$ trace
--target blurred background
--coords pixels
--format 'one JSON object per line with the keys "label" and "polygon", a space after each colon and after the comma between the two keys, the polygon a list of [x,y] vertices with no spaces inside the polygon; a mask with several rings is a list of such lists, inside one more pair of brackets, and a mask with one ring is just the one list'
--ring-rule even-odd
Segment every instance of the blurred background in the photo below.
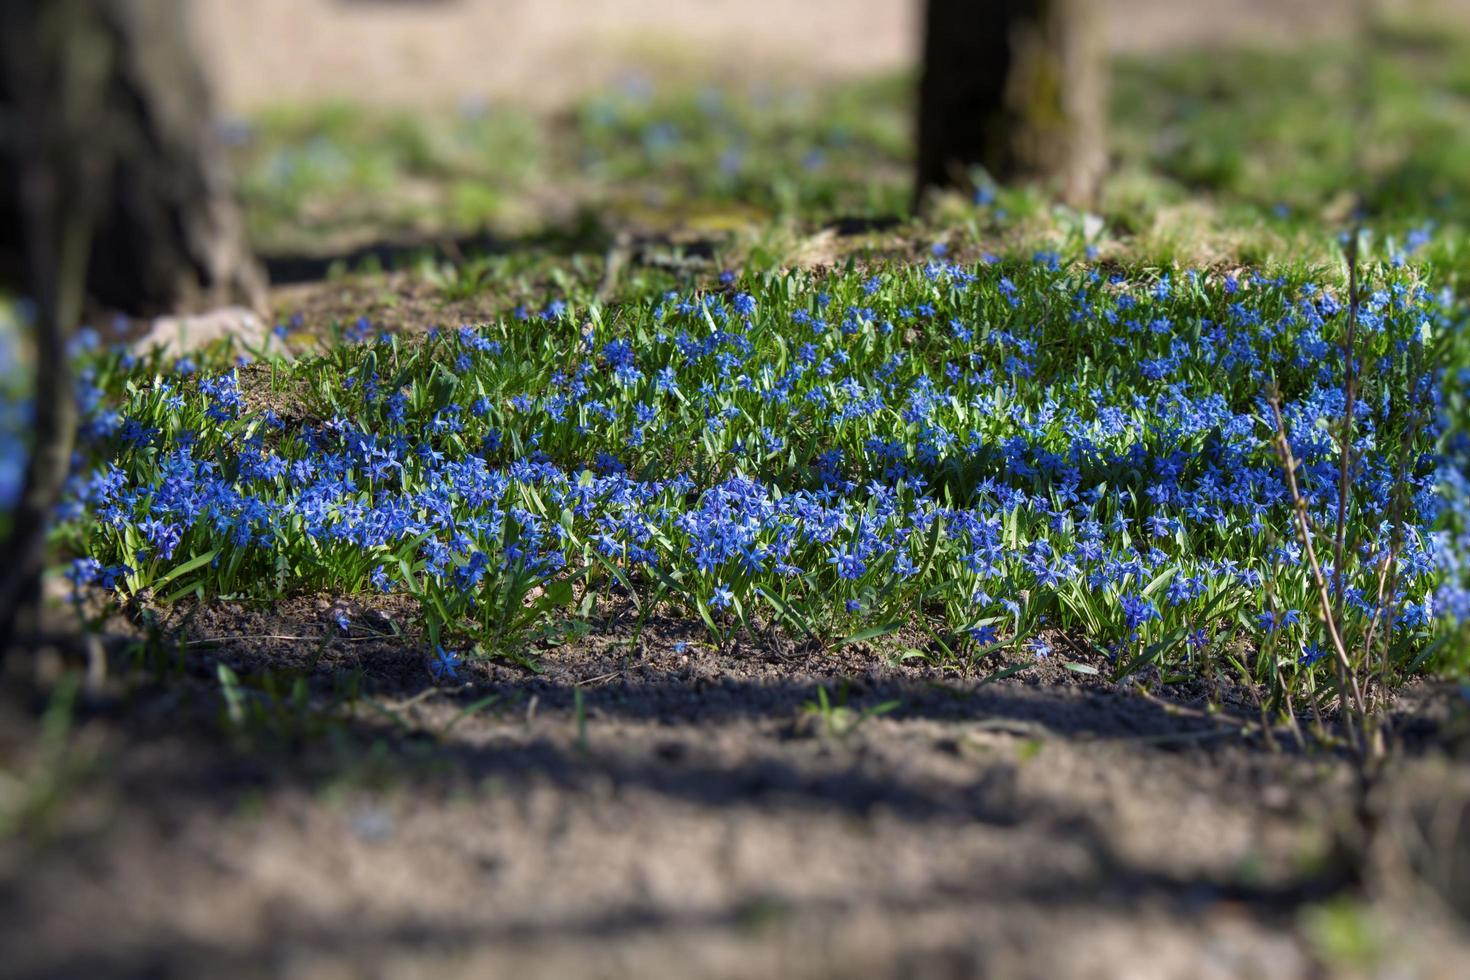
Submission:
{"label": "blurred background", "polygon": [[[830,81],[912,71],[917,67],[922,16],[920,0],[744,0],[301,0],[195,0],[197,33],[222,105],[239,112],[322,98],[419,107],[473,99],[557,109],[619,81],[631,71],[735,82],[777,78]],[[1192,47],[1211,49],[1240,44],[1291,46],[1310,38],[1341,37],[1350,27],[1355,0],[1102,0],[1107,46],[1117,54],[1157,53]],[[1454,0],[1386,4],[1403,12],[1470,17],[1470,5]]]}
{"label": "blurred background", "polygon": [[[268,256],[348,255],[370,243],[483,232],[501,235],[631,225],[725,228],[774,219],[901,215],[910,197],[923,6],[916,0],[815,0],[809,3],[622,0],[265,0],[250,4],[195,0],[193,29],[223,122],[254,245]],[[1467,145],[1470,49],[1454,41],[1470,24],[1467,0],[1098,0],[1100,33],[1111,63],[1110,181],[1097,205],[1139,223],[1139,205],[1201,193],[1297,213],[1329,204],[1350,152],[1353,90],[1370,70],[1354,47],[1364,11],[1388,26],[1374,84],[1395,144],[1379,151],[1415,160],[1398,188],[1427,202],[1458,191],[1455,151]],[[279,263],[273,279],[298,279],[322,270]]]}

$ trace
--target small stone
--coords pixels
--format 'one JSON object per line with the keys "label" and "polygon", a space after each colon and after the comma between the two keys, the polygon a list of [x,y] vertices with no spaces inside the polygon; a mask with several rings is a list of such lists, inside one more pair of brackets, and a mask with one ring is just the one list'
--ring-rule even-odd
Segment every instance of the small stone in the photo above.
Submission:
{"label": "small stone", "polygon": [[366,842],[373,843],[384,841],[394,834],[394,820],[388,812],[378,807],[365,807],[353,815],[351,822],[353,833],[360,839]]}
{"label": "small stone", "polygon": [[394,625],[392,618],[382,611],[377,609],[369,609],[363,615],[363,619],[368,627],[378,632],[392,633]]}
{"label": "small stone", "polygon": [[129,345],[130,352],[141,356],[155,350],[161,351],[166,358],[177,359],[225,340],[230,341],[238,353],[261,352],[289,357],[286,347],[254,312],[240,305],[219,308],[200,315],[180,316],[161,316],[152,320],[146,332]]}
{"label": "small stone", "polygon": [[1272,810],[1285,810],[1289,808],[1291,803],[1291,793],[1286,787],[1279,784],[1270,784],[1263,788],[1261,796],[1262,802],[1265,807]]}

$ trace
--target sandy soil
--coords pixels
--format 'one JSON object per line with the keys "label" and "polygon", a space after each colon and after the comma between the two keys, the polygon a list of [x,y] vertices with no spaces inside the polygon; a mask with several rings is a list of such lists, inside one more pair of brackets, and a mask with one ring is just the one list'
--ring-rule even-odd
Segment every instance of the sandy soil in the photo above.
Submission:
{"label": "sandy soil", "polygon": [[[853,648],[819,656],[778,646],[712,651],[690,627],[657,621],[636,643],[616,616],[585,641],[547,655],[540,674],[501,665],[474,670],[458,690],[434,690],[419,654],[390,635],[400,609],[354,610],[354,634],[332,640],[337,605],[322,598],[258,613],[220,605],[193,618],[188,666],[166,686],[95,697],[80,713],[72,751],[91,766],[37,829],[0,843],[0,953],[9,976],[965,977],[1462,977],[1470,958],[1460,920],[1438,895],[1470,899],[1470,850],[1436,849],[1427,875],[1461,864],[1464,881],[1427,889],[1401,828],[1421,824],[1386,817],[1376,848],[1343,858],[1353,785],[1347,765],[1329,754],[1273,752],[1218,718],[1198,718],[1047,663],[1030,676],[987,685],[926,669],[887,667],[873,649]],[[344,672],[361,667],[368,706],[306,740],[256,729],[254,742],[232,744],[217,725],[216,662],[246,678],[312,663],[319,697]],[[1470,771],[1444,693],[1419,693],[1401,761],[1384,793],[1404,815],[1453,812],[1470,832]],[[10,755],[26,744],[39,704],[12,675],[0,706],[0,746]],[[854,713],[896,700],[899,706],[841,733],[810,710],[822,687]],[[1366,933],[1343,945],[1327,909],[1362,907]]]}

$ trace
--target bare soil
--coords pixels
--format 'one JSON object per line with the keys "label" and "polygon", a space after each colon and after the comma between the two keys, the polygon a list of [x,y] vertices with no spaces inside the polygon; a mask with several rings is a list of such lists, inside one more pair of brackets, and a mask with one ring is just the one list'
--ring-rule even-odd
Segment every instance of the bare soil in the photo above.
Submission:
{"label": "bare soil", "polygon": [[[1371,847],[1354,847],[1352,767],[1329,751],[1272,750],[1225,718],[1198,713],[1201,691],[1175,691],[1150,699],[1050,661],[1017,678],[986,684],[927,666],[888,666],[880,650],[852,645],[826,654],[765,644],[716,650],[690,625],[656,620],[635,640],[618,614],[580,642],[545,652],[538,670],[489,663],[466,669],[460,686],[433,687],[419,645],[396,635],[411,610],[322,596],[255,611],[225,603],[197,609],[182,633],[188,655],[163,681],[103,684],[79,706],[69,756],[78,770],[57,802],[0,845],[0,957],[9,976],[1006,977],[1461,977],[1470,961],[1462,915],[1470,909],[1470,780],[1462,703],[1451,689],[1416,688],[1400,704],[1401,757],[1377,795],[1381,827]],[[257,692],[264,670],[305,673],[326,727],[308,730],[277,718],[236,731],[222,721],[217,664],[224,663]],[[0,711],[2,758],[21,761],[34,747],[44,696],[13,662]],[[326,712],[330,691],[358,672],[358,706]],[[847,713],[826,720],[812,709],[822,690]],[[347,635],[334,622],[342,610],[354,621]]]}

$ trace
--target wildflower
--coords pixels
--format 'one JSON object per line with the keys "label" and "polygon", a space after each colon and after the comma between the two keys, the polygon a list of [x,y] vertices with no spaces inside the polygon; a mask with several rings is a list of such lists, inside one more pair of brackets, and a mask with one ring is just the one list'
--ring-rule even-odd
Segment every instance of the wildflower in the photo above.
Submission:
{"label": "wildflower", "polygon": [[94,558],[87,557],[75,559],[71,564],[66,574],[67,579],[76,587],[92,584],[100,579],[103,567],[99,561]]}
{"label": "wildflower", "polygon": [[970,629],[969,634],[972,640],[981,647],[988,647],[998,642],[998,634],[994,627],[988,624],[984,624]]}
{"label": "wildflower", "polygon": [[1268,609],[1259,614],[1257,621],[1258,628],[1269,634],[1299,624],[1301,615],[1300,611],[1292,609],[1281,613]]}
{"label": "wildflower", "polygon": [[429,664],[430,673],[437,682],[452,681],[459,681],[458,669],[461,665],[462,661],[459,653],[447,650],[441,645],[436,645],[434,654],[431,658]]}
{"label": "wildflower", "polygon": [[866,565],[858,555],[851,551],[837,550],[827,560],[828,564],[835,566],[839,578],[845,580],[855,580],[862,577],[866,569]]}
{"label": "wildflower", "polygon": [[1152,602],[1140,596],[1124,596],[1121,601],[1127,626],[1130,631],[1136,631],[1148,622],[1159,619],[1160,615],[1157,609]]}
{"label": "wildflower", "polygon": [[139,528],[155,551],[158,557],[167,560],[172,557],[182,538],[182,530],[177,524],[167,523],[151,518],[139,524]]}
{"label": "wildflower", "polygon": [[1326,656],[1327,652],[1325,648],[1318,645],[1309,643],[1305,645],[1303,652],[1300,658],[1300,664],[1305,667],[1309,667],[1314,665],[1320,661]]}

